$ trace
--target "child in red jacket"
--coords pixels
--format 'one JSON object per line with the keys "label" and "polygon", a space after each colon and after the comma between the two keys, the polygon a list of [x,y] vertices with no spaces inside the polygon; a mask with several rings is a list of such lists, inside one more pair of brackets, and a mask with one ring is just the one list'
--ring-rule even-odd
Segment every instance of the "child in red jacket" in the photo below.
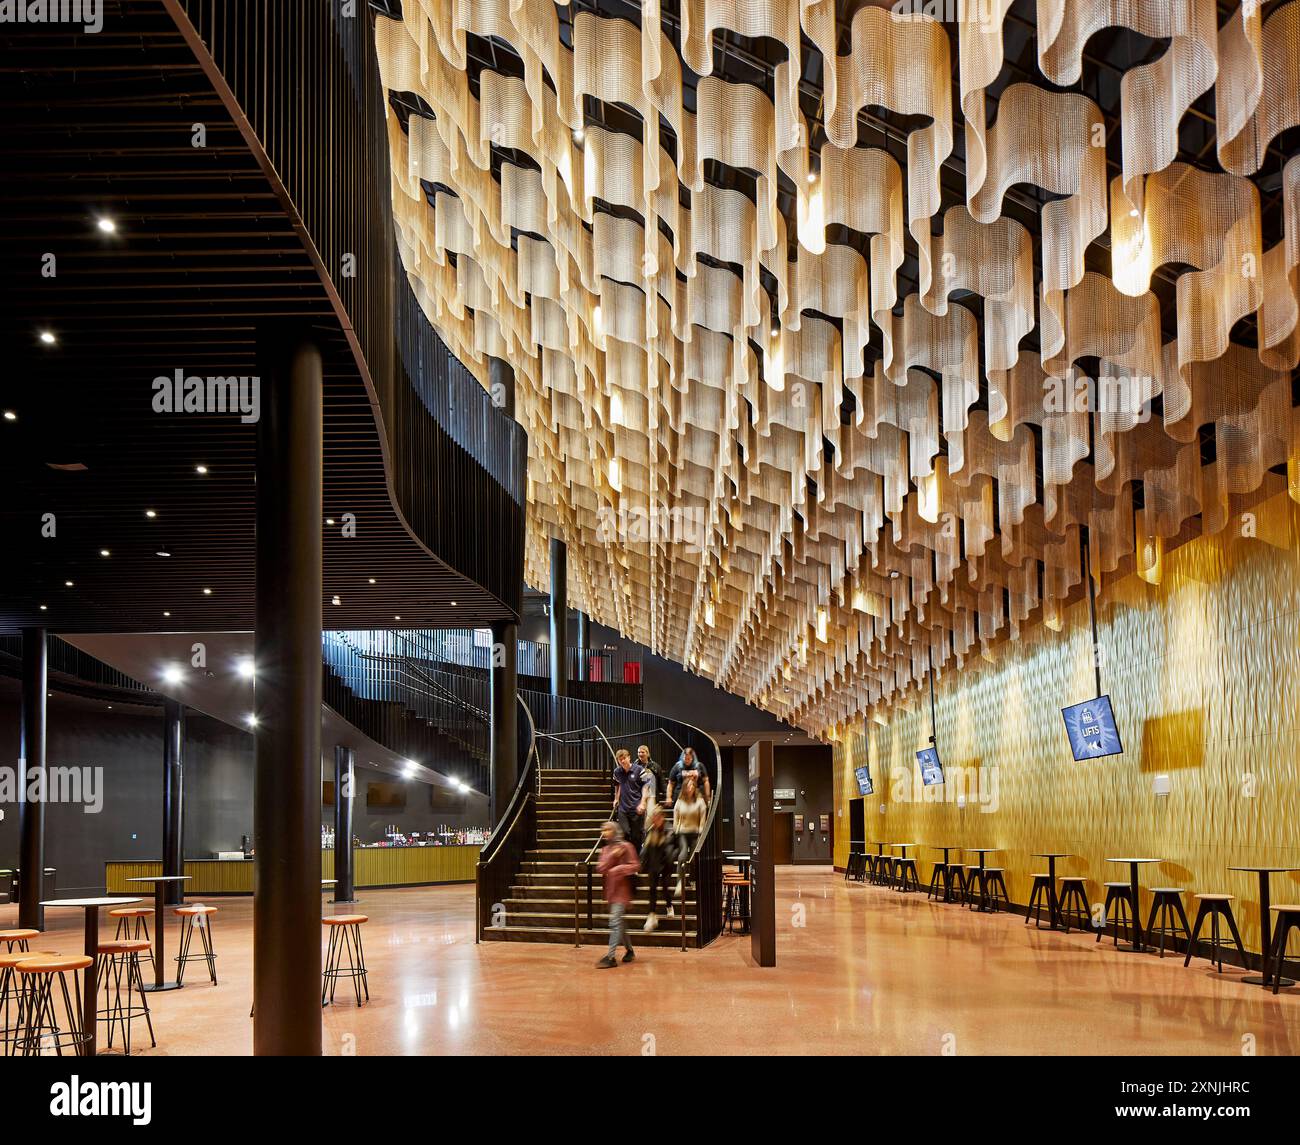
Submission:
{"label": "child in red jacket", "polygon": [[633,880],[640,867],[638,855],[632,845],[625,840],[622,830],[615,821],[609,819],[602,827],[603,845],[597,867],[602,877],[605,900],[609,905],[610,927],[610,940],[607,954],[596,964],[598,968],[612,968],[616,966],[617,949],[621,945],[627,949],[623,962],[631,962],[635,957],[628,933],[625,919],[626,909],[631,900]]}

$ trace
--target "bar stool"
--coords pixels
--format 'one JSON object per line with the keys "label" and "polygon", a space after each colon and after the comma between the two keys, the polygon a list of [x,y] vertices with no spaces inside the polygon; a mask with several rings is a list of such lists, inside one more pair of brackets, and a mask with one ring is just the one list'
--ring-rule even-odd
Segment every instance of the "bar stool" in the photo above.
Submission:
{"label": "bar stool", "polygon": [[[185,967],[188,961],[206,961],[212,985],[216,986],[218,982],[215,967],[215,955],[212,941],[210,916],[216,913],[217,908],[201,904],[174,907],[174,914],[182,919],[179,953],[175,959],[177,963],[177,984],[182,986]],[[196,929],[200,932],[202,952],[190,953],[193,936]]]}
{"label": "bar stool", "polygon": [[[340,978],[350,978],[353,982],[357,1005],[362,1005],[362,991],[364,987],[365,1000],[369,1001],[367,973],[361,939],[360,926],[368,921],[368,915],[355,914],[330,916],[322,918],[323,925],[329,929],[329,941],[325,968],[323,972],[322,1005],[332,1003],[337,982]],[[347,957],[346,966],[343,961],[345,953]]]}
{"label": "bar stool", "polygon": [[874,885],[881,885],[884,880],[884,868],[886,863],[890,861],[887,856],[880,854],[870,854],[866,855],[868,881]]}
{"label": "bar stool", "polygon": [[959,904],[966,902],[969,889],[966,868],[960,863],[948,863],[947,876],[951,884],[950,900]]}
{"label": "bar stool", "polygon": [[863,876],[865,869],[865,856],[862,852],[850,851],[845,874],[845,881],[863,881]]}
{"label": "bar stool", "polygon": [[724,925],[734,932],[734,923],[740,921],[743,927],[748,928],[748,916],[745,904],[746,895],[742,891],[747,892],[751,884],[747,878],[738,876],[724,878],[725,899],[724,904]]}
{"label": "bar stool", "polygon": [[895,860],[895,889],[904,893],[908,893],[914,890],[920,891],[919,877],[915,858],[905,857]]}
{"label": "bar stool", "polygon": [[1009,909],[1011,905],[1002,868],[992,868],[986,867],[979,871],[980,893],[980,899],[981,905],[987,904],[995,911],[999,909],[999,899]]}
{"label": "bar stool", "polygon": [[0,955],[0,1019],[3,1023],[0,1033],[0,1042],[3,1046],[4,1056],[13,1056],[23,1021],[24,1009],[29,1000],[28,983],[19,977],[16,968],[17,963],[31,957],[54,957],[54,952],[32,952],[25,950],[11,951]]}
{"label": "bar stool", "polygon": [[[148,1029],[152,1047],[157,1047],[140,967],[140,954],[152,950],[149,940],[128,938],[99,942],[98,947],[97,977],[103,985],[107,1006],[97,1011],[97,1020],[108,1022],[107,1045],[112,1048],[115,1026],[122,1032],[124,1055],[131,1056],[131,1024],[136,1018],[143,1017]],[[133,990],[139,990],[140,1005],[133,1004],[131,996]]]}
{"label": "bar stool", "polygon": [[1271,911],[1276,917],[1273,927],[1273,995],[1278,993],[1282,970],[1285,959],[1288,937],[1292,929],[1300,928],[1300,904],[1284,904],[1271,906]]}
{"label": "bar stool", "polygon": [[147,953],[141,955],[142,962],[145,958],[152,964],[153,960],[151,938],[147,919],[154,913],[154,908],[147,906],[136,906],[109,910],[109,917],[117,919],[114,940],[143,940],[150,944]]}
{"label": "bar stool", "polygon": [[1185,967],[1190,964],[1203,923],[1207,916],[1211,918],[1211,940],[1210,963],[1215,965],[1217,953],[1217,969],[1220,974],[1223,970],[1222,945],[1220,939],[1219,921],[1220,917],[1225,919],[1241,958],[1242,966],[1246,967],[1246,953],[1236,924],[1231,905],[1232,895],[1216,893],[1194,895],[1199,904],[1184,963]]}
{"label": "bar stool", "polygon": [[1031,893],[1026,912],[1025,925],[1028,925],[1032,918],[1037,928],[1041,928],[1041,912],[1044,907],[1049,908],[1049,927],[1052,921],[1050,916],[1051,894],[1051,876],[1047,873],[1035,873],[1031,875],[1032,881]]}
{"label": "bar stool", "polygon": [[1075,919],[1078,929],[1085,930],[1092,926],[1091,908],[1086,891],[1086,878],[1082,876],[1065,876],[1060,879],[1060,892],[1058,898],[1058,916],[1063,926],[1065,933],[1069,933],[1071,919]]}
{"label": "bar stool", "polygon": [[1116,916],[1113,932],[1113,944],[1118,947],[1119,927],[1125,927],[1131,935],[1133,927],[1132,922],[1138,917],[1138,907],[1133,901],[1131,885],[1127,882],[1107,882],[1103,884],[1106,891],[1102,917],[1102,926],[1097,929],[1095,941],[1100,942],[1110,916],[1112,904],[1116,907]]}
{"label": "bar stool", "polygon": [[13,952],[15,944],[20,951],[29,951],[29,940],[39,937],[40,931],[27,928],[19,928],[0,931],[0,941],[6,943],[6,952]]}
{"label": "bar stool", "polygon": [[1177,935],[1179,928],[1190,943],[1191,934],[1181,897],[1184,892],[1183,888],[1152,888],[1153,900],[1146,927],[1147,936],[1159,934],[1159,956],[1163,958],[1166,935]]}
{"label": "bar stool", "polygon": [[[92,965],[93,959],[87,955],[36,954],[20,961],[14,966],[28,994],[16,1048],[25,1056],[39,1056],[43,1050],[51,1046],[59,1057],[65,1047],[73,1048],[79,1057],[84,1054],[87,1042],[84,1030],[81,1002],[80,973]],[[66,1031],[59,1025],[54,984],[57,977],[67,1025]],[[74,978],[70,993],[66,976],[70,972]]]}
{"label": "bar stool", "polygon": [[932,876],[927,891],[927,899],[937,899],[941,896],[951,897],[951,876],[949,872],[949,864],[940,861],[933,864]]}

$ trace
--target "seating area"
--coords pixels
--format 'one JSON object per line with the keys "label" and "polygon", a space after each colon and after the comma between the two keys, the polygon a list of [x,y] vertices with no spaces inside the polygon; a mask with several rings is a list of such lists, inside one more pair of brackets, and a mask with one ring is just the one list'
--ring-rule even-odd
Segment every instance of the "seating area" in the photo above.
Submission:
{"label": "seating area", "polygon": [[[1227,934],[1235,947],[1234,965],[1245,972],[1253,958],[1261,974],[1241,980],[1276,992],[1295,983],[1283,975],[1292,930],[1300,936],[1300,906],[1268,904],[1267,875],[1300,868],[1232,867],[1232,871],[1258,873],[1264,910],[1260,923],[1265,939],[1263,954],[1248,955],[1233,914],[1233,895],[1211,891],[1192,895],[1198,907],[1194,923],[1188,923],[1185,888],[1161,886],[1142,889],[1138,881],[1138,866],[1163,862],[1157,859],[1107,859],[1108,863],[1128,864],[1133,871],[1129,881],[1105,881],[1097,888],[1104,893],[1096,910],[1090,905],[1088,876],[1079,874],[1055,875],[1056,860],[1074,857],[1061,851],[1036,856],[1050,858],[1052,871],[1030,873],[1030,896],[1023,907],[1011,903],[1003,868],[984,865],[985,856],[999,849],[935,846],[945,857],[932,864],[926,899],[983,912],[1003,910],[1023,911],[1026,926],[1054,930],[1093,930],[1096,944],[1108,936],[1114,949],[1165,957],[1165,951],[1185,953],[1184,965],[1189,967],[1194,957],[1206,959],[1222,974]],[[914,862],[904,855],[917,844],[854,842],[850,847],[843,880],[907,893],[919,889]],[[979,855],[976,865],[950,861],[949,856],[966,852]],[[1146,921],[1142,923],[1144,895],[1150,898]],[[1300,960],[1300,946],[1292,955]]]}

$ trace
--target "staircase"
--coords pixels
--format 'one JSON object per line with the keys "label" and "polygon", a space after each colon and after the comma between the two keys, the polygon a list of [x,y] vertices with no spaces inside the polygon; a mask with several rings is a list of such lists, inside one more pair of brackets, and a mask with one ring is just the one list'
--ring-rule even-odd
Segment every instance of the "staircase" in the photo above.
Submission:
{"label": "staircase", "polygon": [[[483,927],[484,940],[563,943],[575,941],[574,916],[575,865],[586,859],[612,807],[612,785],[606,773],[587,770],[542,769],[537,804],[537,848],[525,851],[516,879],[503,902],[504,917],[494,914],[493,924]],[[667,920],[660,902],[658,930],[647,934],[642,930],[649,904],[648,875],[638,875],[626,917],[633,946],[681,946],[681,902],[673,902],[679,916]],[[586,874],[579,878],[580,942],[605,945],[609,938],[608,909],[592,855],[592,924],[587,921]],[[693,888],[686,888],[686,942],[696,946],[696,902]]]}

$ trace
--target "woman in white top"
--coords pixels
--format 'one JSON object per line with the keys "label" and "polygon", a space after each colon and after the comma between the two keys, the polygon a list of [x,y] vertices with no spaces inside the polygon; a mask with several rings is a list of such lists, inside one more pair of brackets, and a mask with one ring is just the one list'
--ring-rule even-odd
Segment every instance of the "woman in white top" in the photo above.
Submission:
{"label": "woman in white top", "polygon": [[704,826],[708,810],[708,804],[698,791],[695,777],[688,774],[674,806],[673,817],[673,832],[677,845],[677,862],[687,861],[693,852],[700,833]]}

